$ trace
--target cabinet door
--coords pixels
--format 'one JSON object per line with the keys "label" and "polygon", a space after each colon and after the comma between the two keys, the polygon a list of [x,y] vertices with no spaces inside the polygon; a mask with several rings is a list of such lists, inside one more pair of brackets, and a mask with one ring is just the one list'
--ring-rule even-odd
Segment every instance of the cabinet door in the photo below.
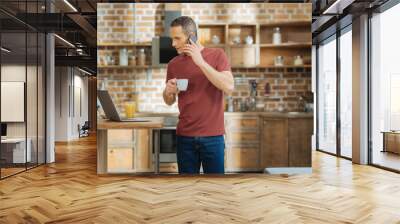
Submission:
{"label": "cabinet door", "polygon": [[289,124],[289,166],[294,167],[311,167],[311,153],[312,149],[311,144],[311,138],[313,130],[313,120],[311,119],[299,118],[301,119],[290,119]]}
{"label": "cabinet door", "polygon": [[152,151],[151,130],[147,129],[135,129],[134,131],[135,147],[136,148],[135,153],[135,171],[138,172],[152,172],[154,171]]}
{"label": "cabinet door", "polygon": [[134,159],[135,147],[133,134],[133,130],[125,129],[108,129],[107,150],[107,172],[112,173],[131,173],[135,172],[134,165],[135,167]]}
{"label": "cabinet door", "polygon": [[232,116],[234,117],[227,117],[225,125],[226,134],[225,167],[226,172],[255,171],[259,171],[259,147],[260,143],[259,120],[258,116],[240,117]]}
{"label": "cabinet door", "polygon": [[267,167],[286,167],[289,165],[288,158],[288,136],[287,119],[274,119],[264,118],[263,123],[263,132],[261,155],[261,168],[263,169]]}
{"label": "cabinet door", "polygon": [[255,171],[259,170],[259,147],[255,146],[229,146],[231,147],[227,147],[225,164],[226,172],[251,171]]}

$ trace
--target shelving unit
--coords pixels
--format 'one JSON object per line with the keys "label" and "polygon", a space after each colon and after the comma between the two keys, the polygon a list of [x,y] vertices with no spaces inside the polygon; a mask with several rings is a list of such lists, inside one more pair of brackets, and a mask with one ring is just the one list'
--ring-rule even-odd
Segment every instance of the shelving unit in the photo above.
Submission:
{"label": "shelving unit", "polygon": [[150,47],[151,45],[151,43],[147,42],[145,43],[100,43],[96,45],[99,47]]}
{"label": "shelving unit", "polygon": [[[200,43],[206,47],[224,49],[230,61],[232,68],[285,68],[310,67],[311,61],[311,21],[294,21],[292,22],[283,22],[265,23],[249,24],[245,23],[239,24],[199,24],[198,35]],[[119,55],[119,49],[124,48],[131,50],[136,54],[136,51],[141,48],[145,48],[146,54],[146,66],[134,66],[130,64],[127,66],[118,66],[119,62],[115,59],[115,65],[109,65],[99,64],[98,68],[123,69],[140,69],[163,68],[151,66],[151,43],[100,43],[98,45],[100,56],[102,51],[111,51],[114,58],[118,59]],[[282,40],[280,44],[272,44],[273,29],[279,26]],[[284,66],[274,66],[274,59],[278,56],[284,56]],[[297,55],[302,56],[304,65],[294,66],[294,57]],[[251,36],[253,40],[253,44],[246,44],[245,40],[247,36]],[[219,44],[214,44],[212,40],[213,36],[218,36],[219,40]],[[233,40],[238,37],[241,39],[239,44],[233,43]]]}
{"label": "shelving unit", "polygon": [[[199,36],[200,42],[207,47],[216,47],[224,49],[228,57],[233,68],[272,68],[306,67],[311,64],[311,48],[312,44],[309,40],[311,39],[311,21],[296,21],[292,22],[281,22],[254,24],[203,24],[199,25]],[[282,43],[273,45],[272,40],[273,29],[280,26]],[[284,56],[284,66],[274,66],[274,58],[277,56]],[[304,66],[295,66],[293,60],[296,55],[302,55]],[[217,35],[222,42],[217,45],[213,45],[211,41],[213,35]],[[245,38],[250,35],[253,40],[253,44],[245,44]],[[239,45],[233,42],[236,36],[240,38]]]}
{"label": "shelving unit", "polygon": [[[294,56],[298,55],[302,56],[304,64],[311,64],[311,42],[309,41],[311,38],[311,21],[300,21],[296,22],[288,22],[278,23],[264,24],[260,24],[259,30],[260,36],[260,66],[274,66],[274,58],[277,56],[283,56],[284,60],[284,65],[289,66],[294,64]],[[273,37],[273,29],[279,26],[281,35],[281,44],[273,44],[272,35]]]}
{"label": "shelving unit", "polygon": [[[112,68],[125,69],[146,69],[151,67],[151,43],[147,42],[145,43],[99,43],[98,45],[99,59],[98,64],[98,68],[107,68],[114,69]],[[132,51],[132,54],[136,56],[136,65],[133,65],[130,58],[128,60],[128,66],[123,66],[119,65],[119,50],[123,49],[125,47],[128,51]],[[145,49],[146,59],[145,65],[138,65],[138,52],[141,48]],[[111,55],[115,59],[114,64],[109,64],[111,65],[106,64],[105,59],[105,55]],[[131,57],[131,55],[128,56]]]}

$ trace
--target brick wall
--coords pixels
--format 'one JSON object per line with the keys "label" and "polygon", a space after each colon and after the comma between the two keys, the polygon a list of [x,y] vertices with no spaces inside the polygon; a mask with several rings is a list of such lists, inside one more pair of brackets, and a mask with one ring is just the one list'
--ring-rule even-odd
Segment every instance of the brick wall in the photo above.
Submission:
{"label": "brick wall", "polygon": [[[153,36],[162,35],[165,3],[98,3],[98,43],[137,43],[150,42]],[[233,69],[236,82],[234,98],[246,98],[249,94],[248,80],[257,78],[258,86],[258,97],[265,101],[267,111],[275,111],[280,106],[287,110],[297,110],[297,97],[311,90],[311,72],[309,68],[291,69],[260,69],[250,68],[248,69]],[[242,22],[251,23],[262,23],[282,21],[311,20],[311,4],[247,3],[232,3],[228,4],[218,3],[191,3],[182,5],[182,14],[190,16],[198,23],[238,23]],[[177,105],[167,106],[163,103],[162,94],[165,84],[166,68],[150,69],[119,69],[99,68],[98,75],[99,86],[101,81],[107,78],[108,88],[114,100],[122,112],[124,102],[138,99],[139,103],[138,107],[139,111],[158,112],[178,112]],[[106,48],[106,50],[99,51],[99,55],[109,54],[118,55],[118,48]],[[264,96],[264,86],[266,82],[270,83],[272,93],[268,96]]]}

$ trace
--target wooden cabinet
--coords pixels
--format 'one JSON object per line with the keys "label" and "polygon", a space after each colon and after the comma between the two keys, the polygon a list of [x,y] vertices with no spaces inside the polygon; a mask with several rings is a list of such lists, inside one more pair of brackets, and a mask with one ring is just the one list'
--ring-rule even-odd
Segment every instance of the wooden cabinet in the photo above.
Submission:
{"label": "wooden cabinet", "polygon": [[400,154],[400,133],[398,132],[382,132],[383,134],[383,152],[390,152],[398,154]]}
{"label": "wooden cabinet", "polygon": [[226,116],[225,119],[225,142],[226,146],[225,151],[225,168],[226,172],[254,171],[259,171],[259,155],[260,141],[259,118],[257,115],[251,116],[233,116]]}
{"label": "wooden cabinet", "polygon": [[311,141],[311,137],[313,133],[313,122],[312,118],[292,118],[288,120],[288,131],[289,143],[288,147],[289,155],[289,167],[311,167],[311,148],[312,143]]}
{"label": "wooden cabinet", "polygon": [[263,126],[262,131],[263,135],[262,140],[262,149],[260,154],[261,156],[261,168],[270,167],[284,167],[288,166],[288,132],[287,119],[275,118],[263,118]]}
{"label": "wooden cabinet", "polygon": [[313,122],[312,117],[308,118],[263,118],[261,152],[260,151],[261,159],[261,168],[274,167],[311,167],[311,138],[313,130]]}
{"label": "wooden cabinet", "polygon": [[152,158],[152,144],[150,130],[148,129],[113,129],[108,131],[108,138],[107,145],[108,143],[107,158],[107,165],[109,173],[123,173],[146,172],[153,172],[154,168]]}

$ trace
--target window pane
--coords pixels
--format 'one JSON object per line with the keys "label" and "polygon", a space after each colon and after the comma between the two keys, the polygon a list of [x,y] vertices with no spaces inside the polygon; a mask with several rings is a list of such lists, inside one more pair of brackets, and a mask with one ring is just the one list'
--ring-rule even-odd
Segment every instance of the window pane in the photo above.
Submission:
{"label": "window pane", "polygon": [[340,40],[340,66],[341,70],[340,75],[340,107],[341,135],[341,155],[347,157],[352,158],[352,34],[351,30],[341,35]]}
{"label": "window pane", "polygon": [[1,172],[2,178],[25,170],[26,161],[30,162],[30,144],[26,142],[25,102],[26,78],[26,35],[24,32],[18,33],[13,33],[9,32],[1,34],[1,46],[8,51],[1,50],[1,107],[1,121],[3,130],[1,144]]}
{"label": "window pane", "polygon": [[400,49],[398,42],[400,38],[400,33],[399,29],[394,29],[400,19],[400,4],[380,14],[374,15],[372,22],[372,75],[371,79],[372,91],[371,107],[372,125],[372,163],[398,170],[400,170],[400,133],[390,131],[400,131],[400,125],[399,97],[400,91],[400,70],[398,56]]}
{"label": "window pane", "polygon": [[318,148],[321,150],[333,153],[336,153],[336,44],[335,37],[332,37],[333,40],[319,46],[318,51],[318,126]]}

